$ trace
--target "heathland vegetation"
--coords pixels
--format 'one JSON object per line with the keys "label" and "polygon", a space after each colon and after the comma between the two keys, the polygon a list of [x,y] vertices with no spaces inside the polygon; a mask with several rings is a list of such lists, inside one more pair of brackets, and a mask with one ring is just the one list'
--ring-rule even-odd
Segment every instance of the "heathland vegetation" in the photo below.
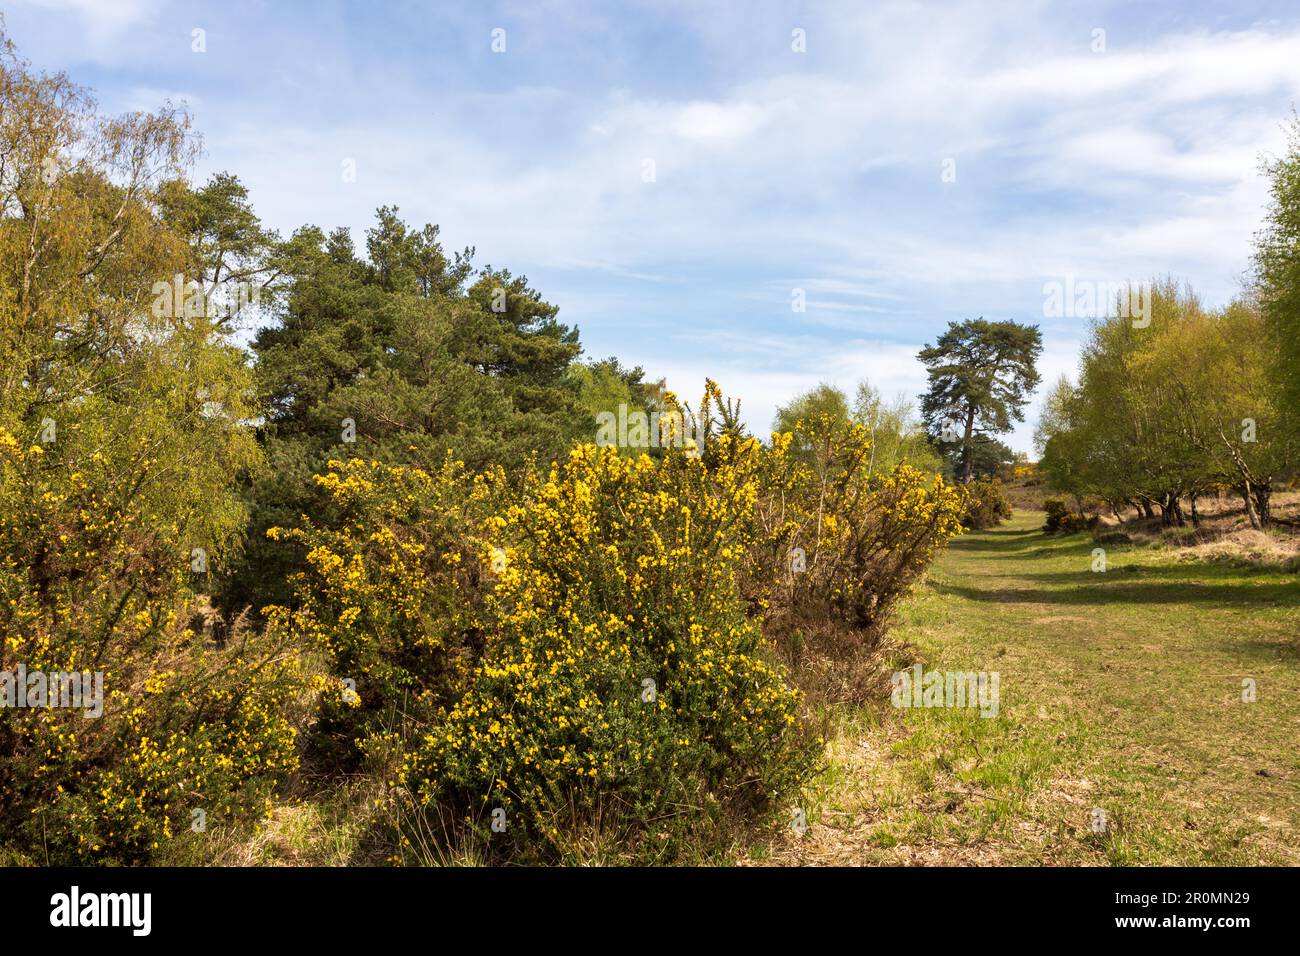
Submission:
{"label": "heathland vegetation", "polygon": [[[0,677],[0,862],[28,864],[267,862],[309,843],[312,863],[730,861],[760,828],[804,818],[846,716],[887,698],[888,625],[951,538],[1012,517],[1003,478],[1043,477],[1081,513],[1092,504],[1197,521],[1204,497],[1231,490],[1260,529],[1276,522],[1273,494],[1294,473],[1296,302],[1300,253],[1300,144],[1272,167],[1275,206],[1259,247],[1258,282],[1248,297],[1216,312],[1170,282],[1156,285],[1149,326],[1099,321],[1077,382],[1057,385],[1039,429],[1041,468],[1015,458],[1002,442],[1038,383],[1039,329],[1009,321],[958,321],[919,355],[931,379],[919,412],[863,383],[852,398],[827,385],[792,399],[763,437],[746,429],[739,404],[710,379],[689,400],[614,358],[585,358],[578,334],[525,278],[443,247],[437,226],[414,227],[384,206],[358,248],[348,230],[304,225],[286,238],[263,226],[236,175],[191,178],[199,143],[182,108],[110,118],[68,77],[34,72],[0,34]],[[102,713],[56,700],[71,674],[102,680]]]}
{"label": "heathland vegetation", "polygon": [[[869,655],[895,604],[959,526],[965,495],[933,470],[929,445],[868,394],[859,417],[807,414],[759,442],[712,381],[695,407],[613,359],[583,362],[578,335],[521,275],[473,264],[473,249],[445,253],[435,226],[413,229],[384,207],[358,253],[348,232],[305,226],[286,239],[262,227],[237,177],[187,178],[198,144],[181,109],[107,119],[67,77],[36,74],[5,44],[0,60],[0,656],[6,673],[35,676],[0,711],[0,851],[10,863],[131,863],[218,859],[286,805],[307,803],[352,836],[348,860],[568,860],[609,847],[618,859],[667,860],[726,847],[725,834],[781,815],[822,756],[819,672]],[[63,675],[101,675],[103,714],[56,705]],[[597,422],[616,413],[655,435],[597,442]],[[249,350],[236,335],[258,326]]]}

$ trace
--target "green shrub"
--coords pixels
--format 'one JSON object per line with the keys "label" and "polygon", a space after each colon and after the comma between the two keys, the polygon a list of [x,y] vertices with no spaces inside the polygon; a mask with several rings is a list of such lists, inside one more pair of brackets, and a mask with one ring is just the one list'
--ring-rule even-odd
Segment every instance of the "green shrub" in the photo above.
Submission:
{"label": "green shrub", "polygon": [[[300,582],[301,610],[273,609],[272,627],[316,642],[328,655],[336,678],[355,677],[356,697],[339,689],[328,706],[337,725],[353,707],[359,748],[427,813],[481,837],[494,851],[527,860],[563,857],[576,830],[597,826],[618,833],[630,857],[656,859],[734,819],[761,817],[795,792],[813,766],[821,748],[800,726],[797,695],[764,657],[760,631],[737,587],[736,570],[746,555],[744,532],[753,504],[754,477],[743,468],[711,469],[700,459],[677,453],[659,462],[585,444],[552,470],[527,475],[520,504],[505,504],[498,476],[471,478],[453,464],[436,476],[362,460],[339,465],[323,479],[344,516],[339,530],[302,530],[313,572]],[[489,830],[495,810],[504,812],[505,831]]]}
{"label": "green shrub", "polygon": [[[309,642],[327,658],[333,690],[325,695],[315,752],[387,780],[403,850],[428,860],[430,843],[473,848],[470,855],[531,861],[568,859],[593,831],[617,842],[622,858],[659,861],[718,847],[732,824],[769,820],[793,798],[819,760],[821,745],[802,717],[800,697],[775,652],[791,616],[829,621],[848,633],[870,634],[948,536],[959,532],[960,494],[937,477],[905,466],[873,479],[866,472],[870,447],[860,425],[801,435],[804,446],[822,443],[819,455],[790,455],[794,435],[777,435],[768,448],[740,432],[725,412],[720,430],[651,458],[583,444],[546,469],[529,468],[515,486],[498,470],[475,476],[450,459],[437,473],[360,459],[335,463],[316,482],[329,497],[334,523],[271,533],[298,540],[310,570],[297,580],[298,607],[268,609],[269,631],[288,643]],[[699,416],[710,424],[723,399],[711,382]]]}
{"label": "green shrub", "polygon": [[[201,818],[204,826],[224,826],[259,815],[274,786],[297,767],[297,728],[307,714],[310,693],[296,653],[254,634],[237,634],[223,649],[188,627],[194,608],[192,542],[212,542],[208,559],[218,560],[231,524],[221,510],[225,462],[195,467],[195,485],[143,494],[171,465],[146,455],[152,422],[138,414],[130,423],[137,436],[105,441],[98,429],[111,419],[83,402],[86,419],[66,419],[56,442],[23,446],[5,428],[0,429],[0,664],[7,683],[25,671],[45,687],[45,699],[28,697],[26,706],[0,706],[0,842],[40,852],[29,861],[56,864],[142,863]],[[69,693],[51,707],[53,675],[79,674],[80,707]],[[189,424],[189,446],[172,449],[178,455],[220,454],[222,445],[207,448],[201,429]]]}
{"label": "green shrub", "polygon": [[1044,508],[1046,515],[1044,530],[1050,533],[1058,533],[1069,534],[1091,529],[1096,523],[1096,517],[1083,515],[1072,509],[1063,501],[1059,499],[1047,499],[1044,503]]}
{"label": "green shrub", "polygon": [[993,527],[1012,517],[1012,507],[1001,482],[995,479],[977,479],[963,486],[966,494],[965,504],[960,523],[969,530],[980,530]]}

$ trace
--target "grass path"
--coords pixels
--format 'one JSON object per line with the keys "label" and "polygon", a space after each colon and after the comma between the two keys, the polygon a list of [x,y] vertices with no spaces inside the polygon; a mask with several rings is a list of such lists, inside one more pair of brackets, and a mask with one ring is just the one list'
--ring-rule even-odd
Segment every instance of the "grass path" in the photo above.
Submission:
{"label": "grass path", "polygon": [[[868,864],[872,863],[1253,864],[1300,864],[1300,586],[1295,575],[1178,561],[1168,551],[1108,546],[1104,573],[1092,571],[1094,543],[1089,536],[1048,537],[1039,531],[1042,514],[1022,512],[1000,528],[963,537],[952,544],[902,611],[893,636],[908,645],[890,664],[900,670],[919,658],[927,669],[1000,673],[1000,708],[997,718],[982,718],[977,710],[882,708],[848,717],[828,747],[828,769],[806,795],[807,833],[783,835],[755,854],[758,862]],[[1245,678],[1257,685],[1256,702],[1242,702]]]}

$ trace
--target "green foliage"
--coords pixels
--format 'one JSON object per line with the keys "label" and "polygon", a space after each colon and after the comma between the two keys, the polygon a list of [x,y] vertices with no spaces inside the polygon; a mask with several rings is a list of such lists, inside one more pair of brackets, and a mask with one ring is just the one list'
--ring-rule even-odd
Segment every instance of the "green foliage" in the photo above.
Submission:
{"label": "green foliage", "polygon": [[[1041,334],[1037,326],[1026,326],[1010,321],[991,322],[982,318],[952,323],[934,345],[926,345],[917,356],[926,367],[930,383],[921,403],[922,419],[941,446],[956,456],[955,472],[966,483],[976,474],[976,454],[979,441],[1011,430],[1013,422],[1023,421],[1023,408],[1040,379],[1035,365],[1042,349]],[[990,474],[1003,459],[1000,443],[980,449],[991,463]]]}
{"label": "green foliage", "polygon": [[1269,523],[1269,497],[1274,483],[1294,469],[1294,452],[1271,376],[1272,346],[1264,317],[1250,300],[1239,300],[1218,311],[1206,310],[1191,291],[1164,279],[1151,285],[1149,326],[1121,316],[1096,323],[1084,351],[1079,385],[1061,381],[1049,397],[1035,435],[1043,469],[1055,488],[1077,496],[1098,495],[1117,509],[1130,501],[1159,506],[1166,523],[1183,524],[1180,499],[1223,485],[1237,488],[1256,527]]}
{"label": "green foliage", "polygon": [[970,530],[982,530],[993,527],[1012,517],[1012,507],[1006,495],[1001,482],[995,479],[977,479],[964,486],[966,493],[965,507],[961,519],[961,525]]}
{"label": "green foliage", "polygon": [[[1266,343],[1271,352],[1267,368],[1278,394],[1278,407],[1294,409],[1300,406],[1300,119],[1293,113],[1288,130],[1288,144],[1284,154],[1265,162],[1263,170],[1270,180],[1271,201],[1267,211],[1264,226],[1257,238],[1255,260],[1258,293],[1267,331]],[[1293,413],[1278,423],[1287,430],[1292,447],[1300,447],[1300,422]]]}
{"label": "green foliage", "polygon": [[[597,424],[603,414],[618,416],[622,406],[625,417],[641,413],[648,417],[655,412],[662,414],[672,411],[671,398],[662,380],[656,383],[645,382],[642,368],[625,369],[615,357],[597,361],[576,362],[568,368],[568,378],[576,390],[583,420],[592,430],[578,433],[580,439],[587,440],[598,430]],[[645,453],[658,458],[663,452],[656,439],[656,446],[645,448],[634,447],[630,445],[619,446],[620,453],[635,456]]]}
{"label": "green foliage", "polygon": [[872,448],[869,470],[874,474],[889,474],[900,465],[909,465],[923,472],[944,472],[944,463],[915,414],[915,407],[901,395],[891,402],[884,400],[878,390],[864,380],[858,384],[851,417],[866,428]]}
{"label": "green foliage", "polygon": [[826,419],[836,422],[847,422],[851,416],[848,400],[841,390],[827,383],[822,383],[809,391],[797,396],[777,410],[773,426],[775,433],[797,432],[803,424]]}
{"label": "green foliage", "polygon": [[1080,406],[1081,395],[1066,376],[1062,376],[1047,396],[1034,435],[1035,446],[1039,456],[1038,467],[1050,485],[1057,490],[1074,495],[1082,495],[1090,489],[1087,460],[1086,436],[1079,424],[1082,411]]}
{"label": "green foliage", "polygon": [[241,311],[264,294],[273,295],[283,290],[281,263],[277,258],[278,240],[275,234],[263,228],[252,208],[246,187],[233,175],[224,172],[214,175],[201,189],[193,190],[183,178],[162,183],[158,193],[159,215],[170,227],[187,240],[190,268],[184,278],[194,281],[204,293],[210,294],[223,287],[243,286],[248,294],[244,301],[235,296],[231,307],[210,318],[223,332],[236,326]]}
{"label": "green foliage", "polygon": [[96,114],[88,97],[61,77],[37,76],[11,54],[0,37],[0,346],[0,672],[40,674],[48,692],[53,675],[83,674],[82,707],[0,707],[0,843],[22,847],[25,860],[44,863],[142,862],[203,810],[216,826],[254,816],[276,781],[297,765],[296,732],[308,694],[293,652],[246,633],[237,645],[209,642],[189,626],[203,592],[237,550],[245,513],[233,482],[257,467],[261,455],[247,420],[255,414],[245,356],[209,317],[155,308],[154,284],[195,272],[194,246],[167,223],[169,191],[193,151],[184,115],[170,110],[106,120]]}
{"label": "green foliage", "polygon": [[1093,522],[1086,516],[1072,509],[1063,501],[1059,499],[1045,499],[1044,508],[1046,515],[1044,530],[1050,533],[1061,533],[1068,534],[1086,530],[1092,526]]}
{"label": "green foliage", "polygon": [[923,472],[943,471],[943,463],[914,415],[914,407],[901,396],[892,402],[885,401],[871,384],[864,379],[858,385],[852,406],[843,392],[826,382],[796,397],[776,411],[774,432],[799,435],[791,453],[808,460],[803,433],[820,422],[833,422],[841,426],[856,422],[865,428],[868,450],[864,468],[867,475],[888,475],[899,465],[909,465]]}
{"label": "green foliage", "polygon": [[292,283],[276,300],[277,322],[262,329],[254,342],[260,391],[270,409],[263,430],[267,453],[277,473],[248,489],[251,517],[248,558],[220,594],[223,605],[233,612],[291,601],[288,577],[302,568],[302,553],[294,541],[268,541],[268,528],[297,526],[301,516],[329,507],[310,479],[332,459],[360,457],[436,470],[449,452],[476,469],[498,463],[517,470],[531,455],[549,459],[595,428],[580,403],[580,390],[598,377],[621,380],[633,395],[642,387],[619,368],[599,367],[584,380],[571,371],[579,349],[577,333],[556,321],[557,308],[544,302],[523,277],[485,267],[472,280],[471,248],[448,258],[439,242],[437,226],[410,231],[393,208],[384,207],[367,235],[367,259],[358,258],[346,229],[326,235],[312,226],[301,230],[278,252]]}
{"label": "green foliage", "polygon": [[[1016,454],[1004,443],[987,435],[974,434],[971,439],[968,457],[972,479],[994,477],[1016,462]],[[961,457],[954,459],[950,456],[945,463],[949,472],[954,476],[961,475]]]}

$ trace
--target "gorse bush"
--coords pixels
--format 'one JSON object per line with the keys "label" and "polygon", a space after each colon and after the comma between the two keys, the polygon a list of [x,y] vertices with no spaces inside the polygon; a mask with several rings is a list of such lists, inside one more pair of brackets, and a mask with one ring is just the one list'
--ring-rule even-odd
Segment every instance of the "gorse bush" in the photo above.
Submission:
{"label": "gorse bush", "polygon": [[1094,521],[1070,508],[1067,503],[1059,499],[1045,499],[1044,508],[1046,515],[1044,530],[1050,533],[1076,533],[1092,527]]}
{"label": "gorse bush", "polygon": [[[558,854],[575,827],[601,823],[635,840],[656,833],[700,832],[741,814],[765,810],[804,779],[819,749],[799,727],[797,697],[763,654],[759,622],[750,618],[735,575],[748,550],[744,535],[755,491],[753,464],[712,470],[699,458],[678,452],[658,461],[583,444],[548,471],[525,476],[521,503],[509,504],[499,475],[471,478],[451,464],[437,476],[369,462],[349,462],[321,479],[341,508],[341,529],[302,531],[314,571],[302,583],[302,609],[272,611],[273,629],[287,627],[327,650],[336,676],[355,674],[359,701],[339,692],[337,706],[373,714],[363,725],[360,750],[387,756],[392,776],[420,805],[455,809],[457,825],[488,827],[492,810],[502,809],[509,826],[494,845],[528,846],[530,854]],[[658,841],[644,853],[668,853],[671,845]]]}
{"label": "gorse bush", "polygon": [[937,476],[902,463],[885,472],[873,471],[874,456],[867,425],[832,414],[812,414],[798,419],[793,432],[776,435],[762,455],[754,540],[742,587],[763,619],[768,643],[789,666],[792,678],[816,710],[829,703],[861,703],[880,689],[884,674],[876,651],[894,606],[926,568],[936,549],[960,530],[961,493]]}
{"label": "gorse bush", "polygon": [[[0,710],[0,823],[52,862],[146,860],[163,842],[190,828],[192,812],[202,811],[215,827],[255,812],[277,781],[296,766],[296,728],[305,714],[304,688],[296,657],[252,634],[224,649],[211,646],[188,626],[195,606],[190,586],[196,575],[191,543],[209,541],[215,561],[232,529],[218,496],[208,489],[210,508],[157,494],[150,485],[176,465],[152,456],[148,420],[137,420],[135,437],[109,441],[92,426],[112,419],[103,412],[84,419],[61,415],[63,427],[48,444],[22,442],[0,427],[0,669],[15,680],[22,674],[81,675],[89,679],[80,707],[51,707],[39,699]],[[186,449],[174,444],[171,450],[197,458],[222,446],[192,427]],[[222,466],[213,458],[205,474],[217,476]]]}
{"label": "gorse bush", "polygon": [[362,755],[355,745],[392,728],[392,707],[400,705],[406,715],[424,720],[462,696],[484,634],[483,594],[491,585],[491,565],[482,563],[483,534],[501,520],[494,517],[504,483],[500,471],[471,477],[462,464],[448,460],[437,473],[354,458],[348,462],[331,461],[329,471],[315,479],[336,510],[336,526],[268,530],[270,537],[294,539],[303,544],[309,569],[294,578],[299,599],[297,607],[268,606],[268,631],[324,656],[333,679],[326,684],[315,740],[331,760],[345,766]]}
{"label": "gorse bush", "polygon": [[1012,507],[1001,482],[995,479],[977,479],[963,486],[966,497],[965,507],[961,519],[962,526],[971,530],[980,530],[993,527],[1012,517]]}
{"label": "gorse bush", "polygon": [[[270,609],[271,630],[321,649],[337,682],[321,726],[408,797],[409,803],[463,837],[475,831],[499,854],[562,859],[577,832],[598,828],[636,859],[663,859],[738,819],[761,819],[793,794],[815,763],[820,746],[801,719],[799,698],[763,635],[774,607],[797,606],[856,629],[874,625],[957,525],[961,495],[907,467],[871,481],[854,464],[864,450],[860,425],[840,436],[833,475],[789,456],[793,436],[777,436],[768,448],[723,421],[719,434],[707,431],[703,447],[670,448],[662,458],[622,456],[616,449],[580,444],[561,462],[527,471],[516,486],[499,471],[474,476],[450,460],[437,474],[365,460],[337,462],[318,480],[338,509],[335,526],[288,530],[306,549],[311,570],[299,579],[300,607]],[[722,399],[711,382],[699,414],[709,420]],[[806,547],[809,563],[794,572],[791,550]],[[775,503],[789,504],[783,521]]]}
{"label": "gorse bush", "polygon": [[746,588],[755,600],[802,613],[839,619],[867,633],[883,624],[891,608],[925,569],[937,548],[960,531],[961,492],[938,477],[904,464],[881,476],[868,473],[871,447],[866,426],[825,416],[802,421],[795,432],[777,435],[762,456],[755,542]]}
{"label": "gorse bush", "polygon": [[411,769],[422,800],[436,800],[449,793],[484,810],[500,805],[519,823],[518,836],[559,839],[565,822],[601,817],[639,829],[700,831],[729,811],[761,812],[800,783],[816,751],[797,726],[797,697],[762,657],[760,626],[748,617],[734,574],[744,555],[746,518],[753,505],[753,473],[744,466],[711,470],[700,459],[677,454],[660,463],[618,456],[614,450],[582,445],[547,475],[531,475],[524,489],[529,504],[510,507],[500,532],[508,557],[488,601],[492,629],[469,693],[425,738]]}

